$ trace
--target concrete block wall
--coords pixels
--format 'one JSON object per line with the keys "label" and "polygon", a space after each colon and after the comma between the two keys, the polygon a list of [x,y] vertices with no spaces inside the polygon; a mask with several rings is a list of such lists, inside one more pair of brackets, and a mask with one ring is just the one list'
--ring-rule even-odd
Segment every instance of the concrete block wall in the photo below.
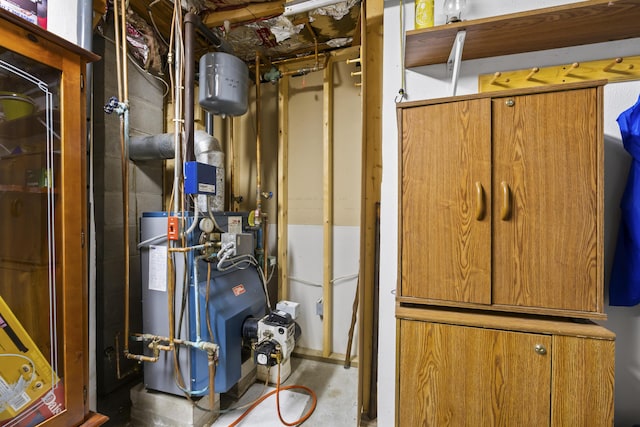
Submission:
{"label": "concrete block wall", "polygon": [[[97,336],[96,351],[97,390],[99,395],[107,394],[139,373],[118,379],[116,368],[116,357],[120,357],[121,377],[138,367],[136,363],[121,358],[124,341],[124,234],[121,156],[119,132],[120,120],[116,112],[110,115],[104,114],[103,107],[111,96],[118,96],[114,42],[96,35],[93,50],[103,57],[94,67],[93,132],[93,152],[96,244],[96,294]],[[129,203],[130,303],[130,332],[142,332],[139,254],[137,249],[139,216],[146,211],[162,210],[162,161],[136,162],[129,162]],[[128,71],[130,111],[130,136],[158,134],[164,131],[163,95],[166,88],[154,78],[142,72],[129,60]],[[140,347],[131,344],[130,351],[141,352]],[[119,353],[116,349],[115,338],[119,334]]]}

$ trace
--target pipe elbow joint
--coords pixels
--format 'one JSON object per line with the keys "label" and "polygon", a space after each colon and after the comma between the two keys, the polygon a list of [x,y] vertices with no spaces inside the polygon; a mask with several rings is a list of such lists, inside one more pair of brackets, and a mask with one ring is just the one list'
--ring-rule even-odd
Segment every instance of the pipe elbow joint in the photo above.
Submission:
{"label": "pipe elbow joint", "polygon": [[207,352],[208,356],[217,359],[219,346],[216,344],[210,342],[202,341],[197,344],[198,348],[202,350]]}

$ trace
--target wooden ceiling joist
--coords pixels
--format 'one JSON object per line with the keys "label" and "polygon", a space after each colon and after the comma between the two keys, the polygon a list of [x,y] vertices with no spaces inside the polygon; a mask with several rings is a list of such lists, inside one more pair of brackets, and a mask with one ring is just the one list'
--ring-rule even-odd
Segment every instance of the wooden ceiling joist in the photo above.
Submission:
{"label": "wooden ceiling joist", "polygon": [[211,28],[221,26],[227,21],[231,24],[240,23],[244,23],[270,17],[280,15],[284,12],[284,1],[279,0],[270,2],[258,3],[252,3],[244,7],[232,9],[216,11],[209,13],[202,19],[204,24]]}

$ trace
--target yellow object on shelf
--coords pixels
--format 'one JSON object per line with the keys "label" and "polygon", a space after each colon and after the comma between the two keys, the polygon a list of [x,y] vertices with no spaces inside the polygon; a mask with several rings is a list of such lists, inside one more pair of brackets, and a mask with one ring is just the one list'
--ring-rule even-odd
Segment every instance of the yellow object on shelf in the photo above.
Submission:
{"label": "yellow object on shelf", "polygon": [[31,421],[35,419],[46,419],[64,410],[64,394],[62,390],[62,385],[56,373],[1,296],[0,298],[0,396],[0,426],[23,426],[32,425]]}
{"label": "yellow object on shelf", "polygon": [[492,74],[479,75],[478,80],[478,92],[487,92],[547,85],[596,80],[607,80],[611,82],[640,80],[640,55],[614,58],[582,62],[574,62],[561,65],[546,67],[535,67],[521,70],[505,71],[499,71]]}
{"label": "yellow object on shelf", "polygon": [[17,93],[4,91],[0,91],[0,117],[5,121],[15,120],[33,114],[37,108],[34,102],[28,97]]}
{"label": "yellow object on shelf", "polygon": [[434,0],[415,0],[415,29],[420,29],[432,27],[434,26]]}

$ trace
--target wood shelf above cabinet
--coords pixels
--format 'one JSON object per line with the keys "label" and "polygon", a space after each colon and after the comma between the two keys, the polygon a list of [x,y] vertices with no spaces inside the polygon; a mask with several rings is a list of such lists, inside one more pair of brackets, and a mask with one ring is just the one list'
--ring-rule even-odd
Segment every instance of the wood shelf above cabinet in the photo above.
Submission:
{"label": "wood shelf above cabinet", "polygon": [[405,64],[407,68],[443,63],[447,63],[457,32],[465,30],[466,34],[462,59],[466,60],[604,42],[640,37],[640,0],[592,0],[553,7],[467,21],[407,32],[406,37]]}

